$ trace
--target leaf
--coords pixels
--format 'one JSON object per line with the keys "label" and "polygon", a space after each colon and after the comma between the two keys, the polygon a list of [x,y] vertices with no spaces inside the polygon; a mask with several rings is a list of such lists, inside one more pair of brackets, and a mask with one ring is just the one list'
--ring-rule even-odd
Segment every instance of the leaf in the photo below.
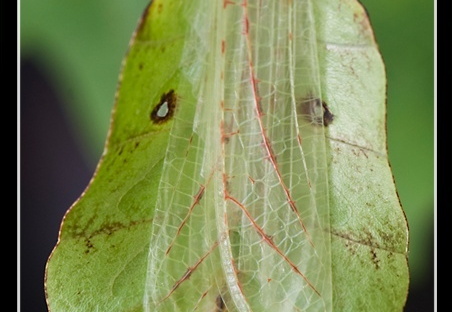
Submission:
{"label": "leaf", "polygon": [[407,247],[407,224],[398,200],[387,158],[385,126],[385,78],[384,67],[367,17],[362,7],[354,0],[286,1],[156,1],[147,8],[133,37],[124,63],[109,135],[103,155],[90,185],[64,217],[58,242],[48,262],[46,270],[46,292],[49,311],[402,311],[408,287]]}

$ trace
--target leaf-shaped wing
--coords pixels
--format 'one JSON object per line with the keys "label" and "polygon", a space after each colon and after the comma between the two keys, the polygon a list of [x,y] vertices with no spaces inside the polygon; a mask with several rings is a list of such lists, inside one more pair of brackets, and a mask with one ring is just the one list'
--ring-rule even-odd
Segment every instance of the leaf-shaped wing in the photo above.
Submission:
{"label": "leaf-shaped wing", "polygon": [[386,155],[384,68],[364,9],[355,0],[283,1],[235,0],[199,1],[155,0],[145,12],[133,38],[124,64],[109,136],[103,157],[88,188],[65,216],[58,243],[49,260],[46,272],[46,289],[50,311],[401,311],[405,301],[408,283],[406,222],[398,201]]}

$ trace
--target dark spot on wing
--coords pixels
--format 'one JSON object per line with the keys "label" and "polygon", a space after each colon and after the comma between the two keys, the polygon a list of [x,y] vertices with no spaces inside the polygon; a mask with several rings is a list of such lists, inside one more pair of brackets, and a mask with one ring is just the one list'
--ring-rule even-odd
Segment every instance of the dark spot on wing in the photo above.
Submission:
{"label": "dark spot on wing", "polygon": [[329,109],[326,103],[322,101],[323,113],[323,125],[326,126],[327,126],[333,122],[334,118],[334,116]]}
{"label": "dark spot on wing", "polygon": [[320,99],[316,97],[309,96],[301,100],[298,104],[298,108],[301,113],[305,119],[314,125],[323,126],[328,127],[333,121],[335,116],[331,112],[328,107],[326,103]]}
{"label": "dark spot on wing", "polygon": [[227,312],[227,309],[223,299],[221,295],[218,295],[216,298],[216,308],[215,312]]}
{"label": "dark spot on wing", "polygon": [[153,109],[150,115],[151,121],[156,124],[161,124],[168,121],[173,117],[174,113],[176,107],[177,97],[173,89],[162,95],[157,105]]}

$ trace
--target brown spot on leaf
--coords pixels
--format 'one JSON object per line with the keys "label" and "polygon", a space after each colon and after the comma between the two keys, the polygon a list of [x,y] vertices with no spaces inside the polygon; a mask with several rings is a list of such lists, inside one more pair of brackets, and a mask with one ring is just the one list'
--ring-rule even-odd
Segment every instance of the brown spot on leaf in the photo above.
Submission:
{"label": "brown spot on leaf", "polygon": [[379,269],[380,267],[379,265],[380,259],[379,259],[376,251],[375,248],[371,248],[370,251],[371,255],[371,259],[373,263],[374,264],[376,269]]}
{"label": "brown spot on leaf", "polygon": [[89,252],[93,251],[94,247],[94,246],[92,242],[91,242],[90,238],[86,238],[85,241],[85,245],[86,247],[85,254],[91,253]]}
{"label": "brown spot on leaf", "polygon": [[327,126],[333,122],[334,118],[334,116],[329,109],[326,103],[322,101],[322,106],[324,111],[323,114],[323,125],[326,126]]}
{"label": "brown spot on leaf", "polygon": [[156,106],[155,106],[150,115],[150,119],[156,124],[161,124],[171,119],[174,113],[176,107],[177,97],[174,91],[175,90],[171,90],[166,93],[162,94],[160,100]]}
{"label": "brown spot on leaf", "polygon": [[327,104],[319,98],[309,95],[308,97],[303,99],[298,103],[298,107],[301,113],[305,118],[306,120],[315,125],[322,126],[322,125],[326,127],[330,125],[333,121],[335,116],[331,112]]}
{"label": "brown spot on leaf", "polygon": [[221,295],[218,295],[216,298],[215,303],[216,301],[216,308],[215,312],[226,312],[227,310],[226,306],[223,299]]}

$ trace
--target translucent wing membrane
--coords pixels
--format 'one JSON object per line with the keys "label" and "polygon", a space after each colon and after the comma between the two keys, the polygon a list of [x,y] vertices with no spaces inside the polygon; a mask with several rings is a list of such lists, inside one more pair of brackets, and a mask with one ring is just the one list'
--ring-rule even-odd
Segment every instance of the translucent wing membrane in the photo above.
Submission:
{"label": "translucent wing membrane", "polygon": [[194,28],[187,30],[185,53],[181,67],[191,83],[195,101],[179,97],[164,166],[153,223],[144,304],[147,311],[331,311],[332,300],[331,263],[326,157],[325,150],[324,116],[317,59],[314,9],[310,1],[219,0],[215,1],[187,1],[186,14]]}

